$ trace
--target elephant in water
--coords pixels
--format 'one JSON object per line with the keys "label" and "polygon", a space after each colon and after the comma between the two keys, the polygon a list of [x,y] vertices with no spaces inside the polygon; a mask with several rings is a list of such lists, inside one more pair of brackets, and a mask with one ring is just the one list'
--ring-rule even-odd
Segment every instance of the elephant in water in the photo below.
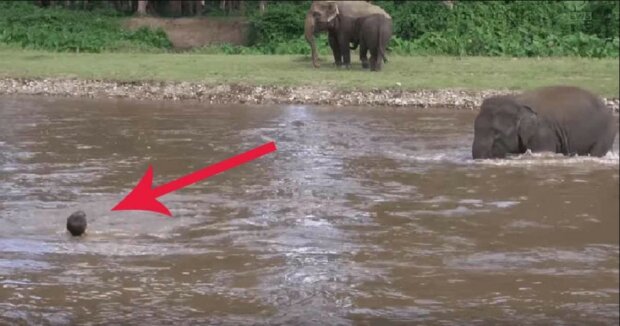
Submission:
{"label": "elephant in water", "polygon": [[568,155],[590,155],[600,157],[605,155],[612,147],[617,131],[612,113],[599,97],[588,91],[577,87],[567,86],[551,86],[530,91],[517,95],[494,96],[484,100],[474,124],[474,139],[472,147],[472,155],[474,159],[503,158],[508,154],[520,154],[530,150],[534,152],[553,152]]}
{"label": "elephant in water", "polygon": [[357,18],[375,15],[382,15],[391,20],[391,16],[385,12],[382,8],[364,1],[313,1],[311,6],[306,15],[304,30],[305,37],[310,45],[312,53],[312,63],[315,68],[319,68],[318,57],[314,33],[327,31],[329,43],[333,53],[336,66],[350,66],[350,51],[349,44],[352,40],[357,38],[355,31],[355,23]]}
{"label": "elephant in water", "polygon": [[354,50],[359,42],[360,50],[360,58],[363,68],[368,68],[367,52],[370,51],[370,71],[380,71],[383,63],[387,63],[386,51],[392,34],[392,20],[387,18],[383,15],[376,14],[356,19],[355,27],[355,36],[353,40],[354,45],[350,48]]}

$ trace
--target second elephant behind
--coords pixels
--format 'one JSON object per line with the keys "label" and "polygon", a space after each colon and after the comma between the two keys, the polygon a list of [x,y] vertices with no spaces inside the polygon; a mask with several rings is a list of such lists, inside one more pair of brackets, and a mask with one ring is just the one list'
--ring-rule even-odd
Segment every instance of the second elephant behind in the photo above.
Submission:
{"label": "second elephant behind", "polygon": [[[355,22],[354,36],[352,40],[353,45],[350,49],[355,49],[359,43],[360,48],[359,53],[363,68],[370,68],[371,71],[380,71],[382,67],[382,63],[387,63],[386,51],[392,35],[392,19],[383,15],[376,14],[359,18]],[[370,52],[370,63],[367,57],[367,52]]]}
{"label": "second elephant behind", "polygon": [[334,56],[334,63],[338,66],[350,67],[350,50],[349,45],[352,40],[357,37],[355,31],[355,23],[357,18],[366,17],[377,14],[383,15],[391,19],[391,16],[380,7],[369,3],[365,1],[312,1],[311,6],[306,15],[304,30],[304,36],[311,46],[313,67],[319,68],[318,57],[314,34],[320,32],[328,32],[328,40]]}

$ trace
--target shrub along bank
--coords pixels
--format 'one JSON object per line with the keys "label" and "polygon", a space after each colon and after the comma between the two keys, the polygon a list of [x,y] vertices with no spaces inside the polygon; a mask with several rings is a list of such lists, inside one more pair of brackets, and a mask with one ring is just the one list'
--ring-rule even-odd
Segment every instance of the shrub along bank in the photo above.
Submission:
{"label": "shrub along bank", "polygon": [[163,31],[144,28],[133,31],[126,30],[121,27],[121,18],[117,12],[109,10],[81,11],[58,8],[40,8],[27,1],[0,1],[0,43],[19,45],[24,48],[74,52],[92,52],[133,50],[144,51],[166,49],[171,48],[171,44]]}
{"label": "shrub along bank", "polygon": [[[394,34],[390,47],[393,52],[406,55],[451,55],[514,56],[519,57],[540,56],[618,57],[620,30],[619,10],[620,1],[459,1],[451,10],[437,1],[373,1],[393,16]],[[263,15],[255,14],[251,17],[254,29],[253,45],[260,53],[299,54],[308,52],[303,36],[303,22],[309,5],[307,1],[303,3],[285,2],[270,6]],[[319,42],[320,46],[326,47],[325,42]],[[234,49],[225,49],[235,51],[242,51]]]}
{"label": "shrub along bank", "polygon": [[[390,46],[391,52],[403,55],[501,56],[529,57],[546,56],[619,57],[620,37],[619,1],[458,1],[452,10],[437,1],[372,1],[387,10],[394,18],[394,34]],[[111,9],[88,11],[36,7],[31,2],[7,1],[0,3],[0,43],[16,44],[22,47],[60,51],[84,52],[119,51],[125,50],[140,51],[167,51],[172,46],[163,31],[144,28],[133,32],[121,29],[122,14]],[[251,45],[247,47],[225,45],[215,46],[197,51],[233,54],[309,54],[309,48],[303,36],[303,22],[311,1],[273,1],[262,14],[255,10],[249,10],[247,15],[252,25]],[[330,53],[324,34],[318,41],[319,50],[324,54]]]}

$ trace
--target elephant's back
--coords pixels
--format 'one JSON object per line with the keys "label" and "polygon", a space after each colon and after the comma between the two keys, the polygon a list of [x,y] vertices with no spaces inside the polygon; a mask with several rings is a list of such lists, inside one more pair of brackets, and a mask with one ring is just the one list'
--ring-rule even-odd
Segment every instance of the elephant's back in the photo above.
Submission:
{"label": "elephant's back", "polygon": [[611,111],[607,109],[601,98],[593,93],[585,89],[573,86],[550,86],[522,93],[516,97],[518,101],[529,106],[538,114],[552,118],[557,121],[563,121],[576,119],[582,121],[589,118],[592,114],[600,116],[611,116]]}
{"label": "elephant's back", "polygon": [[582,88],[570,86],[553,86],[539,89],[521,94],[518,98],[520,102],[529,106],[540,116],[551,122],[560,133],[571,152],[582,155],[588,154],[595,144],[602,139],[614,138],[616,129],[612,112],[606,106],[600,97]]}
{"label": "elephant's back", "polygon": [[339,10],[341,15],[352,18],[356,18],[363,17],[376,14],[382,15],[391,20],[391,16],[382,8],[373,4],[369,3],[365,1],[339,1],[338,4]]}

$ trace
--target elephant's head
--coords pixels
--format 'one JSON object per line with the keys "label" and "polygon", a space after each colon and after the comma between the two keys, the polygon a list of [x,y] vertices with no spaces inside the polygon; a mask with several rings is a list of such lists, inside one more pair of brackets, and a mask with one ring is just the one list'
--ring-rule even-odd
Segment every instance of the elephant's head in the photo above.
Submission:
{"label": "elephant's head", "polygon": [[323,29],[329,26],[333,23],[333,19],[336,18],[339,12],[338,4],[334,1],[313,1],[312,5],[310,10],[315,24],[319,29]]}
{"label": "elephant's head", "polygon": [[535,134],[538,127],[538,118],[536,113],[528,106],[520,103],[512,96],[496,96],[484,99],[479,113],[475,120],[474,127],[474,139],[472,147],[472,155],[474,159],[497,158],[504,158],[508,154],[524,153],[527,149],[528,145]]}

